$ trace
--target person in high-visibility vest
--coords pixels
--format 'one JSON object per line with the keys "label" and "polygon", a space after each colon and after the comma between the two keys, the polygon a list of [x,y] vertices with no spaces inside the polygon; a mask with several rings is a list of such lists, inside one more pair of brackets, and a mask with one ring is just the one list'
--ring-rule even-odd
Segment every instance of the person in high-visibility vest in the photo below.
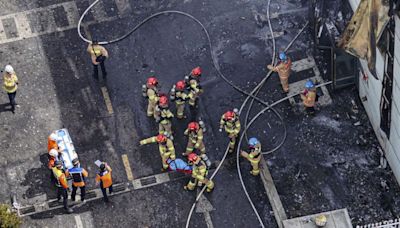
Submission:
{"label": "person in high-visibility vest", "polygon": [[98,174],[96,176],[96,184],[100,184],[100,187],[103,195],[103,199],[105,202],[109,202],[109,201],[106,190],[109,189],[109,194],[112,194],[113,190],[112,185],[113,184],[112,179],[112,170],[110,166],[106,163],[104,161],[101,165],[100,163],[100,170]]}
{"label": "person in high-visibility vest", "polygon": [[305,89],[300,95],[301,99],[302,99],[305,110],[308,114],[312,114],[311,115],[315,113],[315,106],[317,95],[315,85],[312,80],[308,80],[305,85]]}
{"label": "person in high-visibility vest", "polygon": [[78,159],[76,157],[72,162],[74,167],[67,170],[66,173],[66,177],[71,176],[72,178],[72,187],[71,200],[75,202],[76,193],[78,188],[80,188],[81,194],[81,202],[84,202],[85,198],[86,189],[85,188],[85,178],[88,177],[88,173],[85,169],[80,167],[80,163]]}
{"label": "person in high-visibility vest", "polygon": [[260,172],[259,165],[262,155],[261,157],[261,144],[259,140],[257,138],[253,137],[251,138],[250,138],[248,142],[250,151],[249,152],[241,151],[241,156],[247,159],[250,163],[252,167],[252,171],[250,171],[251,174],[255,176],[259,175]]}
{"label": "person in high-visibility vest", "polygon": [[10,102],[11,108],[12,113],[15,113],[15,108],[17,105],[15,101],[16,94],[18,86],[19,83],[18,78],[12,66],[10,65],[6,65],[4,70],[5,72],[3,76],[3,87],[8,96]]}
{"label": "person in high-visibility vest", "polygon": [[52,171],[56,181],[57,193],[57,198],[60,203],[61,198],[63,198],[63,206],[67,213],[72,213],[73,211],[72,209],[68,207],[68,195],[67,190],[69,189],[67,181],[66,176],[63,170],[63,164],[61,160],[55,162],[55,165],[52,169]]}
{"label": "person in high-visibility vest", "polygon": [[159,99],[158,88],[158,82],[157,78],[153,77],[149,77],[147,80],[146,85],[145,83],[142,87],[142,92],[143,96],[147,98],[148,102],[147,111],[147,116],[150,117],[154,117],[154,111],[156,107],[157,103]]}
{"label": "person in high-visibility vest", "polygon": [[175,148],[171,139],[169,139],[166,135],[162,134],[158,134],[157,136],[154,136],[140,141],[140,145],[143,145],[151,143],[158,143],[159,147],[159,151],[161,158],[163,167],[163,171],[167,170],[169,166],[167,161],[168,159],[175,160],[176,157],[175,152]]}
{"label": "person in high-visibility vest", "polygon": [[283,91],[286,93],[289,91],[289,82],[288,84],[290,73],[291,75],[291,70],[292,62],[290,58],[288,57],[287,56],[285,52],[281,52],[280,54],[279,52],[279,58],[280,60],[276,66],[268,65],[267,67],[268,69],[278,73]]}
{"label": "person in high-visibility vest", "polygon": [[180,80],[182,81],[178,81],[171,90],[170,96],[171,100],[175,100],[176,109],[177,115],[175,116],[179,119],[181,119],[185,118],[184,112],[185,110],[185,103],[188,98],[188,96],[185,90],[186,90],[186,84],[184,80]]}
{"label": "person in high-visibility vest", "polygon": [[159,123],[159,134],[164,134],[164,133],[169,136],[172,136],[172,119],[174,116],[172,112],[170,111],[167,96],[163,95],[159,97],[159,100],[154,112],[154,116],[155,120]]}
{"label": "person in high-visibility vest", "polygon": [[103,79],[106,79],[107,73],[106,71],[104,62],[109,56],[108,52],[103,46],[99,45],[97,40],[95,39],[94,39],[91,44],[88,45],[87,52],[90,54],[93,66],[93,76],[97,81],[98,79],[98,65],[100,65],[102,71]]}
{"label": "person in high-visibility vest", "polygon": [[240,132],[241,126],[238,114],[237,113],[236,109],[232,110],[234,111],[228,111],[222,115],[220,122],[219,132],[220,131],[221,133],[223,128],[224,128],[226,133],[227,133],[230,140],[229,145],[229,152],[233,152],[238,135]]}
{"label": "person in high-visibility vest", "polygon": [[205,146],[203,140],[203,130],[200,126],[198,122],[190,122],[187,129],[185,130],[184,134],[189,136],[188,137],[188,141],[186,149],[186,152],[181,155],[186,156],[193,152],[194,149],[199,150],[201,154],[205,154],[206,152]]}
{"label": "person in high-visibility vest", "polygon": [[188,155],[188,159],[191,164],[193,164],[192,170],[192,174],[191,178],[189,182],[184,188],[186,190],[194,190],[196,186],[202,186],[202,184],[205,184],[207,188],[206,189],[207,192],[211,192],[214,188],[214,182],[211,180],[207,179],[208,169],[208,168],[207,164],[203,161],[201,157],[194,153],[192,153]]}

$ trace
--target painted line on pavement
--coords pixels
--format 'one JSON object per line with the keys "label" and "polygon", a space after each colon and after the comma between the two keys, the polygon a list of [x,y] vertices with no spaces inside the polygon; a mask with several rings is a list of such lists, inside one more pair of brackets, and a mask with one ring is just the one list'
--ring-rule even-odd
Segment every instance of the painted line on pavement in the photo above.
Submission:
{"label": "painted line on pavement", "polygon": [[75,215],[74,217],[76,224],[77,228],[83,228],[83,225],[80,215]]}
{"label": "painted line on pavement", "polygon": [[108,112],[110,115],[114,113],[111,101],[107,88],[103,86],[102,88],[101,86],[101,89],[103,96]]}
{"label": "painted line on pavement", "polygon": [[123,162],[127,176],[127,177],[129,181],[133,181],[134,177],[133,179],[133,174],[131,168],[127,154],[123,154],[122,157]]}

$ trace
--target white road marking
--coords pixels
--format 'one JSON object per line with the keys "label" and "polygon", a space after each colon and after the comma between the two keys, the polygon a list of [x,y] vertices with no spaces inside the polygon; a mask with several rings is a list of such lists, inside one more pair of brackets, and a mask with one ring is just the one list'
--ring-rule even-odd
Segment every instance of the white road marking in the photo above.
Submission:
{"label": "white road marking", "polygon": [[101,1],[95,5],[91,10],[93,15],[95,19],[95,20],[100,21],[102,21],[106,19],[107,17],[106,11],[105,10],[104,5],[102,1]]}
{"label": "white road marking", "polygon": [[77,228],[83,228],[83,225],[80,215],[75,215],[74,217],[76,224]]}
{"label": "white road marking", "polygon": [[[204,218],[207,226],[207,228],[214,228],[211,217],[210,212],[214,210],[216,210],[215,209],[207,198],[203,195],[201,195],[199,201],[196,206],[196,213],[200,213],[204,214]],[[199,193],[199,188],[198,190],[198,195]]]}
{"label": "white road marking", "polygon": [[24,38],[30,37],[32,33],[27,16],[27,14],[16,14],[14,17],[15,22],[19,37]]}
{"label": "white road marking", "polygon": [[0,40],[2,40],[6,39],[6,33],[5,33],[3,24],[0,20]]}
{"label": "white road marking", "polygon": [[67,2],[63,5],[64,7],[65,12],[67,13],[67,17],[68,21],[70,27],[75,27],[78,25],[79,17],[78,9],[74,1],[70,1],[72,2]]}

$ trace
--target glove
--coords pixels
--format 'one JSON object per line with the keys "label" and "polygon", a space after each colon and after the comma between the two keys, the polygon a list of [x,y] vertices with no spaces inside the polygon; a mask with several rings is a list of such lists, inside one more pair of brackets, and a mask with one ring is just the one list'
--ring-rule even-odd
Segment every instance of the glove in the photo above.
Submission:
{"label": "glove", "polygon": [[197,147],[201,146],[197,143],[196,142],[195,147],[199,148]]}
{"label": "glove", "polygon": [[140,145],[144,145],[145,143],[144,139],[143,141],[142,139],[139,143]]}

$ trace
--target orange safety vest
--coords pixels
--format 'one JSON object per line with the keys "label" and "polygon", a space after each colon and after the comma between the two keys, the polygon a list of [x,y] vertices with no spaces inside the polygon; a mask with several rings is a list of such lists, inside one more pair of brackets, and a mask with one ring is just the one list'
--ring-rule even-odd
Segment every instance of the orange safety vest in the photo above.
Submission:
{"label": "orange safety vest", "polygon": [[111,186],[112,184],[112,178],[111,174],[112,170],[106,170],[101,172],[96,175],[96,181],[101,182],[103,188],[107,188]]}

